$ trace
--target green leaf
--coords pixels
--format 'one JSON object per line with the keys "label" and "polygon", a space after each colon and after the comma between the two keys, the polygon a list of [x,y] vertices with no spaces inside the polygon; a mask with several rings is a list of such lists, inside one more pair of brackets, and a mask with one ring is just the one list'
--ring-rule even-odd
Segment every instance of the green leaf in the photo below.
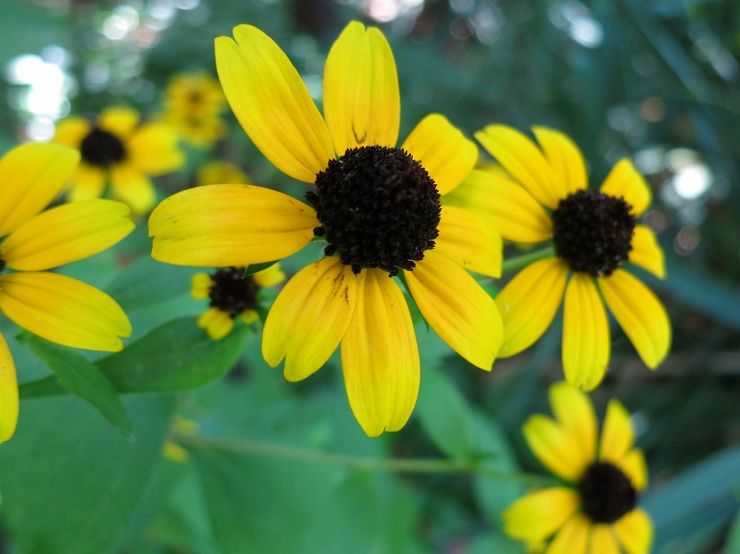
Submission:
{"label": "green leaf", "polygon": [[243,273],[243,279],[270,267],[276,263],[274,260],[270,262],[266,262],[257,264],[252,264],[246,267]]}
{"label": "green leaf", "polygon": [[524,554],[525,550],[523,544],[515,541],[501,534],[491,533],[476,538],[463,552],[466,554]]}
{"label": "green leaf", "polygon": [[147,256],[143,256],[122,270],[118,276],[107,288],[108,293],[112,295],[127,312],[156,304],[187,294],[190,288],[190,281],[193,273],[192,269],[160,263]]}

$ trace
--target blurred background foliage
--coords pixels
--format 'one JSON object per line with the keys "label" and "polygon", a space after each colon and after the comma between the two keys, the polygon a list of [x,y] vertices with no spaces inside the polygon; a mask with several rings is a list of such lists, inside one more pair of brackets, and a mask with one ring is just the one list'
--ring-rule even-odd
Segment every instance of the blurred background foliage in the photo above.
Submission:
{"label": "blurred background foliage", "polygon": [[[0,151],[24,140],[50,140],[56,121],[68,114],[92,114],[111,104],[128,104],[155,118],[171,75],[201,69],[215,75],[212,39],[244,21],[261,27],[286,49],[319,102],[324,55],[344,24],[354,17],[381,25],[395,49],[403,99],[402,136],[429,111],[441,111],[469,133],[493,121],[524,128],[543,122],[569,133],[586,153],[593,181],[600,180],[619,156],[630,155],[651,183],[657,201],[647,217],[667,252],[669,278],[663,283],[642,275],[659,291],[673,318],[673,353],[657,372],[646,371],[621,333],[615,332],[613,361],[605,382],[593,396],[601,412],[609,397],[620,397],[632,413],[653,479],[643,503],[656,523],[656,553],[740,552],[740,286],[740,3],[736,0],[619,0],[518,2],[501,0],[88,0],[3,0],[0,28]],[[547,384],[560,378],[558,323],[534,349],[499,363],[490,375],[453,356],[423,325],[417,329],[423,360],[422,388],[416,413],[402,433],[366,440],[347,407],[337,358],[307,382],[289,385],[260,359],[258,332],[243,326],[217,344],[193,324],[203,305],[188,298],[191,270],[160,265],[149,259],[144,220],[136,233],[112,251],[73,266],[69,271],[107,289],[129,311],[135,331],[126,351],[102,358],[58,348],[2,324],[19,369],[23,398],[20,424],[15,439],[0,448],[0,552],[58,553],[429,552],[524,552],[502,535],[500,513],[527,485],[495,477],[499,472],[541,471],[521,439],[520,425],[533,412],[546,410]],[[161,197],[195,184],[197,171],[208,159],[227,159],[239,165],[257,183],[301,194],[304,186],[289,182],[260,156],[228,112],[229,134],[211,151],[189,147],[187,168],[158,182]],[[391,471],[385,462],[391,458],[452,459],[454,471],[415,467]],[[78,386],[70,367],[104,376],[95,395]],[[317,253],[308,252],[285,262],[289,274]]]}

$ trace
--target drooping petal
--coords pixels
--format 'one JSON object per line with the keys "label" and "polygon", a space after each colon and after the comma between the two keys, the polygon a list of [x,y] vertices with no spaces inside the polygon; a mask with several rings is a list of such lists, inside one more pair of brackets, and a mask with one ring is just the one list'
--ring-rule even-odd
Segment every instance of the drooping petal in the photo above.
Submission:
{"label": "drooping petal", "polygon": [[611,276],[598,279],[602,294],[611,312],[634,346],[643,361],[649,368],[654,369],[661,363],[668,353],[671,341],[671,328],[667,312],[656,295],[637,278],[624,270],[616,270]]}
{"label": "drooping petal", "polygon": [[100,115],[98,119],[97,124],[100,128],[113,134],[123,141],[132,134],[139,122],[140,114],[132,108],[119,106],[117,107],[110,107],[104,110]]}
{"label": "drooping petal", "polygon": [[549,208],[553,209],[558,205],[559,197],[554,174],[541,150],[535,145],[533,141],[519,131],[504,125],[491,125],[476,133],[475,136],[483,146],[503,167],[514,179],[518,182],[539,202]]}
{"label": "drooping petal", "polygon": [[10,268],[26,271],[35,271],[53,268],[88,257],[103,251],[115,244],[132,232],[135,226],[129,217],[130,212],[127,206],[118,202],[100,199],[62,205],[39,214],[16,229],[0,246],[0,255]]}
{"label": "drooping petal", "polygon": [[563,199],[570,194],[588,187],[588,178],[585,161],[578,146],[566,135],[559,131],[545,127],[537,126],[532,129],[534,134],[542,149],[551,169],[553,177],[553,183],[556,188],[559,199]]}
{"label": "drooping petal", "polygon": [[620,554],[619,546],[616,538],[609,525],[603,524],[596,524],[591,527],[590,549],[589,552],[596,554]]}
{"label": "drooping petal", "polygon": [[569,431],[565,428],[546,416],[536,414],[528,419],[523,428],[523,432],[528,445],[540,462],[557,475],[568,481],[576,481],[581,477],[586,466],[594,460],[586,457],[584,452],[579,448],[579,437]]}
{"label": "drooping petal", "polygon": [[299,381],[309,376],[321,367],[336,349],[345,334],[355,308],[358,280],[349,267],[342,264],[338,257],[327,257],[307,266],[290,279],[278,296],[267,317],[263,331],[262,352],[267,363],[274,367],[285,357],[284,375],[288,381]]}
{"label": "drooping petal", "polygon": [[118,351],[122,349],[121,337],[128,337],[131,332],[131,326],[124,312],[114,299],[96,288],[69,277],[48,272],[0,275],[0,308],[6,316],[18,325],[43,338],[70,347],[104,351]]}
{"label": "drooping petal", "polygon": [[197,319],[197,325],[206,331],[210,338],[217,341],[222,339],[228,335],[233,328],[234,324],[233,320],[228,313],[215,308],[209,308]]}
{"label": "drooping petal", "polygon": [[622,546],[628,554],[647,554],[650,552],[653,538],[653,525],[647,513],[643,510],[638,508],[629,513],[616,522],[613,526],[613,528]]}
{"label": "drooping petal", "polygon": [[558,383],[551,387],[549,393],[550,403],[554,414],[559,424],[570,434],[574,437],[579,446],[583,460],[594,460],[596,455],[597,422],[593,406],[588,396],[576,388],[566,383]]}
{"label": "drooping petal", "polygon": [[554,257],[538,261],[530,265],[517,274],[501,291],[496,299],[504,324],[504,340],[498,356],[505,357],[512,356],[524,350],[540,338],[552,321],[561,302],[566,285],[568,271],[566,264]]}
{"label": "drooping petal", "polygon": [[439,191],[443,195],[455,189],[474,167],[478,157],[478,150],[475,144],[465,137],[463,133],[440,114],[432,114],[427,116],[416,126],[403,144],[402,148],[411,154],[426,170],[435,182]]}
{"label": "drooping petal", "polygon": [[648,481],[648,471],[646,462],[642,451],[638,449],[631,449],[621,460],[617,465],[629,478],[632,484],[639,493],[647,487]]}
{"label": "drooping petal", "polygon": [[68,193],[68,199],[73,202],[90,200],[100,198],[103,194],[106,183],[108,171],[102,168],[87,164],[83,161],[76,169],[70,181],[70,187]]}
{"label": "drooping petal", "polygon": [[91,131],[91,125],[87,119],[73,116],[73,117],[66,118],[57,124],[53,141],[57,143],[71,148],[78,149],[83,139]]}
{"label": "drooping petal", "polygon": [[0,236],[6,235],[43,210],[59,193],[72,176],[81,156],[77,151],[62,145],[50,143],[27,143],[12,149],[0,159]]}
{"label": "drooping petal", "polygon": [[512,537],[529,542],[539,542],[547,538],[560,528],[578,509],[580,501],[578,494],[574,489],[563,487],[552,487],[528,494],[516,500],[502,515],[506,534]]}
{"label": "drooping petal", "polygon": [[499,278],[501,274],[502,252],[502,241],[495,228],[480,215],[470,210],[453,206],[442,206],[441,219],[438,227],[439,233],[436,243],[435,251],[443,254],[466,269],[485,275]]}
{"label": "drooping petal", "polygon": [[254,274],[252,277],[255,283],[262,287],[271,287],[284,281],[286,277],[284,272],[283,272],[279,263],[275,263],[267,268]]}
{"label": "drooping petal", "polygon": [[392,147],[396,145],[400,122],[400,98],[396,66],[391,48],[382,32],[374,27],[365,28],[363,24],[353,20],[344,30],[331,48],[325,65],[323,107],[327,126],[332,137],[336,153],[341,156],[348,148],[375,145]]}
{"label": "drooping petal", "polygon": [[314,212],[310,207],[282,193],[253,185],[208,185],[176,193],[159,204],[149,218],[149,234],[154,238],[152,256],[158,260],[178,265],[222,267],[231,266],[243,266],[280,259],[298,251],[313,238],[313,228],[319,225]]}
{"label": "drooping petal", "polygon": [[130,164],[121,164],[112,168],[110,173],[112,190],[115,197],[121,200],[131,207],[132,211],[137,214],[144,214],[150,211],[156,202],[156,191],[152,182],[142,171]]}
{"label": "drooping petal", "polygon": [[590,522],[582,513],[576,513],[567,521],[556,535],[544,554],[587,554]]}
{"label": "drooping petal", "polygon": [[650,204],[652,199],[652,193],[650,188],[644,178],[635,168],[632,162],[627,158],[623,158],[617,162],[605,179],[600,189],[602,193],[617,197],[621,197],[632,206],[633,213],[637,216],[641,215],[646,211]]}
{"label": "drooping petal", "polygon": [[490,370],[500,346],[503,333],[501,319],[495,304],[476,281],[466,272],[452,261],[443,255],[432,250],[425,252],[425,258],[417,263],[414,271],[405,271],[404,275],[410,292],[425,319],[432,328],[452,349],[475,366],[485,370]]}
{"label": "drooping petal", "polygon": [[151,123],[141,127],[131,136],[126,145],[129,157],[128,161],[140,171],[146,174],[155,176],[170,172],[182,166],[185,160],[183,152],[177,146],[177,135],[174,129],[168,125],[156,123]]}
{"label": "drooping petal", "polygon": [[19,409],[19,398],[16,371],[12,355],[2,334],[0,334],[0,443],[5,442],[11,438],[15,431],[17,424]]}
{"label": "drooping petal", "polygon": [[599,460],[615,463],[619,463],[632,447],[634,440],[634,433],[629,414],[622,404],[615,398],[609,401],[603,426],[601,439]]}
{"label": "drooping petal", "polygon": [[637,225],[634,230],[634,234],[632,240],[632,249],[629,254],[629,261],[641,267],[662,280],[665,276],[665,263],[663,251],[658,242],[654,232],[648,227],[644,225]]}
{"label": "drooping petal", "polygon": [[420,379],[420,363],[414,328],[406,301],[399,287],[384,270],[368,269],[362,272],[358,280],[356,306],[342,343],[342,364],[346,389],[350,405],[357,420],[366,434],[372,438],[386,431],[397,431],[405,425],[413,410],[417,399]]}
{"label": "drooping petal", "polygon": [[565,377],[569,383],[586,391],[594,389],[602,380],[608,365],[610,354],[610,337],[608,320],[604,306],[592,277],[584,273],[575,273],[569,281],[565,292],[562,349],[562,359]]}
{"label": "drooping petal", "polygon": [[203,300],[208,298],[210,289],[213,284],[213,281],[210,275],[204,272],[193,274],[191,281],[191,297],[197,300]]}
{"label": "drooping petal", "polygon": [[217,71],[228,102],[244,130],[257,147],[278,169],[297,180],[313,183],[317,173],[325,169],[334,152],[328,129],[299,75],[283,51],[264,33],[255,27],[241,24],[234,29],[235,41],[227,37],[218,37],[215,42]]}

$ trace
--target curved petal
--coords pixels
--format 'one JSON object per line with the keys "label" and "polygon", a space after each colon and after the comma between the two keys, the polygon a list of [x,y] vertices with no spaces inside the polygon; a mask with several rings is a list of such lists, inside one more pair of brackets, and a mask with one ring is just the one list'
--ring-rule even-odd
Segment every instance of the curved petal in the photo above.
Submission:
{"label": "curved petal", "polygon": [[69,200],[73,202],[90,200],[99,198],[103,195],[107,179],[107,170],[87,164],[83,161],[76,169],[71,179],[67,195]]}
{"label": "curved petal", "polygon": [[235,41],[227,37],[218,37],[215,42],[217,71],[227,99],[236,117],[247,134],[261,152],[279,169],[288,175],[301,181],[313,183],[318,172],[323,171],[335,154],[327,127],[298,73],[281,49],[264,33],[255,27],[247,25],[241,25],[234,28]]}
{"label": "curved petal", "polygon": [[123,346],[120,337],[130,337],[131,325],[121,307],[109,296],[96,288],[66,276],[52,273],[19,273],[0,276],[0,309],[16,324],[45,339],[70,347],[104,351],[120,351]]}
{"label": "curved petal", "polygon": [[663,250],[658,243],[655,233],[648,227],[644,225],[637,225],[634,230],[634,234],[632,240],[632,249],[629,254],[629,261],[641,267],[661,279],[665,278],[665,263]]}
{"label": "curved petal", "polygon": [[354,311],[357,294],[358,277],[336,257],[327,257],[304,268],[289,280],[276,299],[267,317],[263,332],[262,349],[263,357],[270,366],[276,366],[285,358],[284,377],[290,381],[297,381],[307,378],[322,366],[336,349],[344,336]]}
{"label": "curved petal", "polygon": [[313,238],[313,229],[319,224],[314,211],[308,206],[282,193],[253,185],[207,185],[178,193],[166,199],[156,207],[149,219],[149,234],[154,238],[152,256],[158,260],[178,265],[222,267],[247,265],[272,261],[283,258],[300,250]]}
{"label": "curved petal", "polygon": [[476,133],[475,136],[483,146],[503,167],[514,179],[518,182],[539,202],[545,206],[554,209],[560,201],[553,172],[540,149],[527,136],[512,128],[504,125],[491,125]]}
{"label": "curved petal", "polygon": [[432,250],[425,253],[424,259],[417,263],[413,271],[403,271],[410,292],[425,319],[435,332],[455,351],[472,364],[487,371],[491,369],[500,346],[503,333],[501,319],[495,304],[475,280],[459,266],[443,255]]}
{"label": "curved petal", "polygon": [[121,164],[123,165],[114,166],[111,170],[110,176],[113,195],[127,204],[133,212],[140,215],[149,212],[156,203],[156,191],[154,186],[150,179],[138,169],[132,165],[128,164]]}
{"label": "curved petal", "polygon": [[148,175],[160,175],[177,169],[182,166],[185,160],[183,152],[178,148],[177,135],[173,128],[165,124],[151,123],[141,127],[131,136],[126,145],[128,156],[127,162],[129,162],[142,172]]}
{"label": "curved petal", "polygon": [[97,124],[100,128],[109,132],[124,140],[132,134],[139,122],[140,117],[139,112],[132,108],[119,106],[120,107],[110,107],[104,110],[98,118]]}
{"label": "curved petal", "polygon": [[566,285],[568,271],[566,265],[557,258],[553,257],[535,262],[524,269],[505,285],[496,299],[504,324],[504,340],[498,356],[505,357],[512,356],[524,350],[540,338],[552,321],[560,305]]}
{"label": "curved petal", "polygon": [[625,270],[616,270],[611,276],[598,278],[601,291],[608,307],[636,349],[642,360],[649,368],[654,369],[660,364],[669,352],[671,340],[671,328],[667,312],[655,294],[638,279]]}
{"label": "curved petal", "polygon": [[5,442],[11,438],[15,431],[17,424],[19,409],[19,397],[15,365],[10,351],[2,334],[0,334],[0,443]]}
{"label": "curved petal", "polygon": [[209,308],[197,319],[197,324],[200,328],[204,329],[211,339],[217,341],[226,337],[232,330],[234,326],[234,322],[228,313],[215,308]]}
{"label": "curved petal", "polygon": [[593,405],[587,395],[567,383],[559,383],[550,387],[549,395],[551,407],[558,422],[568,433],[572,435],[578,444],[583,459],[593,461],[596,456],[597,421]]}
{"label": "curved petal", "polygon": [[475,144],[465,137],[463,133],[440,114],[431,114],[426,117],[416,126],[401,147],[413,156],[426,170],[435,182],[439,192],[443,195],[455,189],[474,167],[478,158],[478,150]]}
{"label": "curved petal", "polygon": [[71,148],[78,149],[83,139],[90,131],[92,126],[88,120],[82,117],[73,117],[75,116],[64,119],[57,124],[53,140],[54,142]]}
{"label": "curved petal", "polygon": [[580,513],[576,513],[566,522],[557,534],[545,552],[545,554],[587,554],[589,531],[590,524],[588,519]]}
{"label": "curved petal", "polygon": [[609,525],[603,524],[596,524],[591,527],[590,552],[594,554],[620,554],[620,551],[618,543]]}
{"label": "curved petal", "polygon": [[279,263],[276,263],[261,271],[257,272],[252,276],[255,283],[261,287],[268,287],[276,285],[284,281],[286,277],[284,272],[283,272]]}
{"label": "curved petal", "polygon": [[601,381],[607,369],[610,355],[610,335],[607,314],[592,277],[584,273],[575,273],[570,279],[565,292],[562,346],[562,359],[565,377],[569,383],[586,391],[594,389]]}
{"label": "curved petal", "polygon": [[452,206],[443,206],[441,212],[441,220],[438,227],[439,233],[434,250],[445,255],[464,268],[487,276],[500,277],[501,273],[502,253],[502,241],[495,228],[491,225],[480,215],[470,210]]}
{"label": "curved petal", "polygon": [[652,193],[650,188],[644,178],[635,168],[632,162],[627,158],[623,158],[618,161],[607,176],[600,189],[602,193],[617,197],[621,197],[632,206],[633,213],[638,216],[644,213],[650,205],[652,198]]}
{"label": "curved petal", "polygon": [[570,138],[562,132],[542,126],[535,126],[532,130],[544,153],[546,159],[550,166],[553,177],[553,183],[557,191],[558,198],[562,199],[579,190],[587,189],[588,183],[588,177],[585,162],[580,150]]}
{"label": "curved petal", "polygon": [[413,410],[417,399],[420,379],[420,365],[418,349],[412,321],[406,301],[399,287],[384,270],[366,269],[360,274],[357,286],[357,298],[354,312],[342,342],[342,363],[346,390],[352,411],[366,434],[372,438],[386,431],[398,431],[405,425]]}
{"label": "curved petal", "polygon": [[653,538],[653,525],[647,513],[643,510],[638,508],[629,513],[616,522],[613,526],[613,528],[622,546],[628,554],[647,554],[650,552]]}
{"label": "curved petal", "polygon": [[505,533],[510,536],[530,543],[542,541],[559,529],[576,511],[580,504],[580,499],[576,490],[566,487],[552,487],[522,496],[510,505],[502,515]]}
{"label": "curved petal", "polygon": [[209,274],[204,272],[194,274],[191,278],[191,295],[193,299],[200,300],[208,299],[211,286],[213,285],[213,280]]}
{"label": "curved petal", "polygon": [[630,415],[621,403],[616,398],[609,401],[602,431],[599,459],[603,461],[607,461],[616,464],[625,456],[632,447],[634,443],[634,432],[630,419]]}
{"label": "curved petal", "polygon": [[342,155],[346,149],[363,146],[376,145],[392,147],[396,145],[400,123],[400,98],[396,66],[391,48],[382,32],[374,27],[365,28],[364,24],[354,21],[347,25],[330,50],[326,63],[324,74],[323,108],[326,121],[337,154]]}
{"label": "curved petal", "polygon": [[43,212],[17,228],[0,246],[0,256],[10,268],[26,271],[35,271],[53,268],[88,257],[103,251],[115,244],[132,232],[135,226],[129,217],[129,208],[123,204],[108,200],[93,200],[63,205]]}
{"label": "curved petal", "polygon": [[525,438],[530,448],[541,463],[561,478],[573,482],[577,481],[582,475],[587,465],[591,463],[594,459],[586,457],[584,452],[579,449],[579,437],[546,416],[536,414],[528,419],[523,428]]}
{"label": "curved petal", "polygon": [[12,149],[0,159],[0,236],[6,235],[40,212],[58,195],[74,173],[80,158],[79,152],[62,145],[50,143],[27,143]]}
{"label": "curved petal", "polygon": [[621,459],[617,465],[629,478],[632,484],[638,492],[642,492],[647,487],[648,481],[648,471],[646,462],[642,451],[638,449],[632,449]]}
{"label": "curved petal", "polygon": [[516,183],[499,167],[494,166],[484,171],[474,169],[463,182],[451,193],[443,198],[443,204],[463,207],[480,212],[491,221],[504,239],[522,243],[537,243],[552,237],[552,220],[542,207],[526,190]]}

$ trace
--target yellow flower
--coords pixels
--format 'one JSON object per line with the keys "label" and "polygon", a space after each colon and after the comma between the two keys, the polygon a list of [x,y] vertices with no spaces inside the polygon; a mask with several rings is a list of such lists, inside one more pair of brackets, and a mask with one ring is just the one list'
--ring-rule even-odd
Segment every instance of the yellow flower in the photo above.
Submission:
{"label": "yellow flower", "polygon": [[249,177],[236,165],[226,161],[216,160],[204,165],[199,172],[197,186],[216,184],[244,184],[249,183]]}
{"label": "yellow flower", "polygon": [[533,544],[540,543],[555,535],[546,552],[550,554],[619,554],[620,550],[632,554],[646,554],[650,549],[653,532],[651,520],[646,512],[637,506],[638,496],[646,488],[648,480],[646,464],[642,452],[633,447],[634,433],[627,411],[616,399],[609,402],[597,450],[597,422],[591,401],[585,394],[565,383],[559,383],[550,388],[550,402],[556,420],[542,415],[534,415],[524,425],[525,439],[540,462],[568,484],[528,494],[514,502],[503,514],[505,532],[512,537]]}
{"label": "yellow flower", "polygon": [[177,136],[170,126],[159,123],[139,124],[139,115],[134,109],[117,107],[104,110],[94,123],[80,117],[70,117],[59,123],[54,141],[79,150],[82,160],[71,180],[69,196],[72,201],[87,200],[102,196],[109,180],[113,195],[128,204],[136,214],[147,213],[156,202],[156,191],[149,177],[156,176],[175,170],[183,164],[185,158],[177,146]]}
{"label": "yellow flower", "polygon": [[[0,311],[19,326],[45,339],[70,347],[102,351],[119,351],[122,347],[121,337],[130,336],[131,327],[126,315],[112,298],[95,288],[70,277],[45,271],[99,253],[118,242],[133,230],[134,224],[129,218],[129,208],[123,204],[108,200],[92,200],[45,209],[59,194],[77,166],[80,155],[74,150],[55,144],[30,143],[15,148],[0,159],[0,237],[6,237],[0,246],[0,271],[11,269],[17,272],[0,274]],[[12,357],[4,338],[0,334],[0,443],[8,440],[14,433],[18,415],[18,394],[15,368]]]}
{"label": "yellow flower", "polygon": [[191,286],[191,294],[194,299],[201,300],[208,299],[211,307],[201,315],[197,322],[199,327],[203,328],[213,340],[220,340],[229,334],[233,328],[235,319],[240,318],[245,324],[252,324],[258,320],[258,295],[261,288],[272,286],[286,280],[278,262],[265,269],[245,278],[243,276],[245,267],[229,267],[219,269],[212,274],[200,273],[193,275]]}
{"label": "yellow flower", "polygon": [[163,120],[172,125],[180,134],[185,139],[197,145],[208,146],[223,136],[226,127],[221,119],[221,113],[225,107],[225,100],[218,82],[207,74],[206,73],[179,74],[172,78],[166,90],[165,109]]}
{"label": "yellow flower", "polygon": [[651,190],[628,159],[622,159],[614,167],[599,190],[589,189],[585,163],[577,146],[564,134],[542,126],[533,129],[540,147],[520,132],[502,125],[492,125],[477,133],[476,137],[501,165],[486,171],[475,170],[456,191],[451,203],[472,206],[489,217],[504,239],[532,245],[552,238],[555,254],[527,266],[506,285],[496,299],[504,321],[504,340],[499,356],[512,356],[532,345],[545,331],[564,301],[564,328],[562,340],[562,357],[566,381],[587,391],[596,387],[604,376],[610,358],[610,335],[604,301],[647,366],[654,369],[669,352],[671,334],[670,323],[665,309],[652,291],[622,266],[628,262],[644,268],[662,279],[665,271],[663,254],[652,231],[636,221],[650,205]]}
{"label": "yellow flower", "polygon": [[242,126],[259,150],[285,174],[315,186],[306,195],[307,203],[269,189],[248,185],[210,185],[178,193],[157,206],[150,219],[150,233],[154,238],[152,255],[163,262],[198,266],[240,266],[275,261],[299,251],[317,236],[326,241],[325,257],[299,271],[280,292],[265,322],[262,347],[265,360],[274,367],[285,360],[284,376],[291,381],[303,380],[321,368],[341,342],[342,365],[349,403],[362,428],[370,437],[402,428],[415,406],[420,379],[419,354],[409,308],[396,280],[388,278],[400,272],[422,315],[439,336],[473,365],[490,371],[501,341],[502,326],[496,305],[464,268],[495,277],[501,270],[501,237],[478,215],[464,208],[440,206],[440,197],[454,189],[477,163],[477,147],[441,115],[430,115],[420,122],[400,148],[396,148],[400,121],[400,96],[394,58],[387,40],[378,29],[353,22],[344,30],[329,52],[324,77],[324,117],[319,113],[297,71],[279,47],[259,29],[244,24],[234,28],[234,38],[216,38],[217,69],[228,101]]}

